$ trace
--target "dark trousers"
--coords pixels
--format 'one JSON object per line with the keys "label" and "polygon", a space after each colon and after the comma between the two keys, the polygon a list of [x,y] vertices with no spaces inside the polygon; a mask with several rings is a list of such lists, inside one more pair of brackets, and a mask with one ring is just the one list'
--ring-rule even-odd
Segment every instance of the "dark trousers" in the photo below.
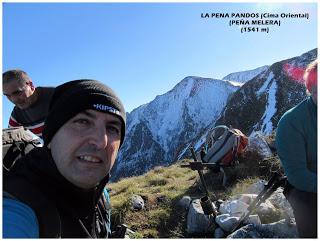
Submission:
{"label": "dark trousers", "polygon": [[306,192],[295,189],[297,188],[292,187],[288,192],[286,196],[293,210],[300,239],[301,238],[317,238],[317,193]]}

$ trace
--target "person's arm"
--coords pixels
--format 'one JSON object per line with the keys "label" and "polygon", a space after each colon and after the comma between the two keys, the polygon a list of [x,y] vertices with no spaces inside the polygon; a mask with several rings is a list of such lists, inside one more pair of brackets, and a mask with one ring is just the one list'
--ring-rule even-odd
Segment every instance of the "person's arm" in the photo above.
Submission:
{"label": "person's arm", "polygon": [[12,112],[9,119],[8,128],[17,127],[22,125],[14,118],[13,113],[14,112]]}
{"label": "person's arm", "polygon": [[313,192],[317,192],[317,177],[316,173],[310,171],[307,167],[307,156],[306,143],[305,137],[299,125],[292,120],[292,118],[288,118],[288,116],[284,116],[280,121],[277,130],[276,139],[277,151],[281,161],[284,171],[287,176],[289,183],[298,189],[302,191]]}
{"label": "person's arm", "polygon": [[35,214],[33,210],[28,206],[23,203],[16,200],[7,198],[3,198],[3,238],[39,238],[39,231],[38,222]]}

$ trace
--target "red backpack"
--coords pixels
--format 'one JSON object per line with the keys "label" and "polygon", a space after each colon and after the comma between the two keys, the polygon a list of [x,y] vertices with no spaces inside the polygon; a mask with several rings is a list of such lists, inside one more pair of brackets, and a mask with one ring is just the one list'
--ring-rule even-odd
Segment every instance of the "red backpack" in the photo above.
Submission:
{"label": "red backpack", "polygon": [[203,162],[208,163],[216,163],[222,166],[230,166],[234,165],[238,155],[242,154],[245,150],[248,144],[248,137],[243,134],[240,130],[228,127],[224,125],[219,125],[212,129],[212,130],[207,137],[206,141],[204,145],[207,152],[203,158]]}

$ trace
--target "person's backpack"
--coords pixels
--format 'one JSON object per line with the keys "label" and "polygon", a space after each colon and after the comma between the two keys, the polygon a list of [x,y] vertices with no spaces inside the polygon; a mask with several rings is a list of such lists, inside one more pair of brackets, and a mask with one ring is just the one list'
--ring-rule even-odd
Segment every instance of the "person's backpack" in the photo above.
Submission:
{"label": "person's backpack", "polygon": [[240,130],[228,127],[224,125],[219,125],[221,126],[217,126],[212,130],[207,138],[205,145],[206,145],[207,153],[203,158],[203,162],[208,163],[214,163],[218,164],[222,166],[230,166],[234,165],[238,156],[244,152],[248,144],[248,139]]}
{"label": "person's backpack", "polygon": [[31,132],[23,127],[15,127],[11,128],[3,129],[2,140],[2,151],[3,169],[9,170],[14,164],[16,160],[23,156],[24,156],[34,148],[39,147],[43,145],[42,140]]}

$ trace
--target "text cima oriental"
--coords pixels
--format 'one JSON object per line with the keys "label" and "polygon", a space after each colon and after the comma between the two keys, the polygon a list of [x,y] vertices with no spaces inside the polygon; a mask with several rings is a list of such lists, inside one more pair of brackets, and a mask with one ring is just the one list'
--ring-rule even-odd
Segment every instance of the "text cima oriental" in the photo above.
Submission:
{"label": "text cima oriental", "polygon": [[[298,18],[304,18],[308,19],[310,14],[306,13],[272,13],[219,13],[201,13],[201,18],[231,18],[235,20],[233,24],[245,25],[248,24],[271,25],[279,25],[279,19]],[[247,20],[249,19],[253,19],[251,21]]]}

